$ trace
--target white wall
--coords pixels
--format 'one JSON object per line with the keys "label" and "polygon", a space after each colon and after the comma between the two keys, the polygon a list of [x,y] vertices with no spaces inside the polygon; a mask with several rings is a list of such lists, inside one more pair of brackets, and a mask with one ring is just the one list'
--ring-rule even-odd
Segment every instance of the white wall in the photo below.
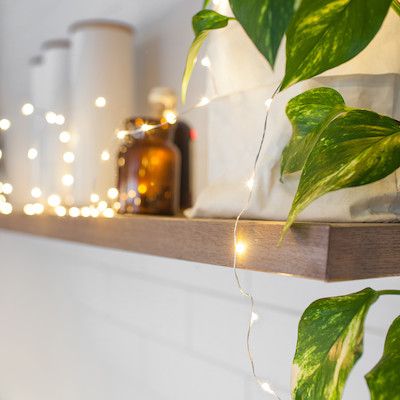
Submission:
{"label": "white wall", "polygon": [[[255,400],[269,398],[254,385],[250,377],[244,342],[248,305],[236,290],[231,269],[101,249],[0,231],[0,400],[123,400],[127,399],[156,400]],[[145,112],[144,94],[152,85],[167,84],[178,89],[186,50],[191,39],[190,17],[202,1],[130,0],[51,1],[47,0],[0,0],[0,111],[14,118],[20,104],[25,101],[27,86],[26,60],[37,52],[40,42],[51,37],[64,36],[69,23],[76,19],[98,17],[120,18],[136,25],[139,87],[138,94],[138,112]],[[290,364],[294,351],[298,319],[306,306],[317,297],[342,294],[370,286],[377,288],[400,288],[399,278],[331,285],[311,281],[252,272],[242,272],[244,281],[256,296],[260,316],[254,341],[259,373],[270,379],[288,400]],[[392,319],[399,313],[400,299],[386,297],[375,305],[367,322],[366,353],[352,375],[346,393],[346,400],[368,399],[366,386],[362,377],[380,357],[385,333]],[[8,137],[8,149],[21,173],[23,162],[19,148],[24,139],[23,128],[13,130]],[[191,90],[192,101],[202,93],[201,69],[197,71]],[[206,126],[204,113],[190,116],[200,132]],[[198,172],[206,169],[198,157]],[[24,126],[18,120],[16,128]]]}

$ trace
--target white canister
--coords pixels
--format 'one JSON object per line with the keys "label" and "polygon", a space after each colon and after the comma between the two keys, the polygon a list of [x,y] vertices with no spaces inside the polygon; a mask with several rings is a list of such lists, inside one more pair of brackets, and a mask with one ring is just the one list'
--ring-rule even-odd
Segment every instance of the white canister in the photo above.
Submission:
{"label": "white canister", "polygon": [[73,150],[75,154],[74,173],[75,180],[73,194],[77,205],[89,204],[91,193],[95,193],[105,199],[108,189],[116,185],[116,157],[118,142],[115,132],[124,120],[133,113],[134,96],[133,91],[134,86],[133,77],[133,30],[130,26],[123,23],[99,20],[91,20],[75,23],[70,27],[71,39],[71,130],[73,137]]}

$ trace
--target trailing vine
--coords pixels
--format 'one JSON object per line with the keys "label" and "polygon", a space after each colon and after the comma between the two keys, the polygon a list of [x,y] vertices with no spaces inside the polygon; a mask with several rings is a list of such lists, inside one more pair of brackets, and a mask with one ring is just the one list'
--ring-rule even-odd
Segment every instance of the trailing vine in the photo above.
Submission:
{"label": "trailing vine", "polygon": [[[200,49],[210,31],[225,28],[230,22],[237,21],[273,69],[282,39],[286,35],[286,71],[280,87],[282,91],[298,82],[311,78],[351,60],[367,47],[378,32],[391,7],[400,15],[400,0],[228,0],[235,18],[226,17],[209,8],[210,0],[205,0],[201,11],[193,17],[194,40],[189,51],[182,84],[182,98],[185,102],[189,81]],[[293,136],[282,153],[281,168],[282,182],[287,174],[301,172],[299,185],[282,235],[282,239],[300,212],[316,199],[335,190],[369,184],[388,176],[400,167],[400,122],[388,116],[380,115],[372,111],[353,108],[346,105],[341,95],[334,89],[323,87],[307,91],[289,101],[286,111],[293,128]],[[364,321],[371,306],[383,295],[400,295],[400,290],[386,290],[378,291],[369,288],[357,293],[317,300],[306,309],[300,321],[296,351],[293,363],[294,378],[292,384],[292,397],[297,400],[340,400],[349,374],[363,352]],[[400,315],[389,328],[382,358],[366,377],[372,400],[400,400]]]}

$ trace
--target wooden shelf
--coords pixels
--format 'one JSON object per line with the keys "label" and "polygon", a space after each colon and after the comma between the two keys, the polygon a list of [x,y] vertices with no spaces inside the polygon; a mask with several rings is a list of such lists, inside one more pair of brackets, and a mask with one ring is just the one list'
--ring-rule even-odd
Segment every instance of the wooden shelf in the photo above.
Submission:
{"label": "wooden shelf", "polygon": [[[286,274],[327,281],[339,281],[400,275],[400,224],[329,224],[299,223],[292,228],[281,247],[276,246],[284,223],[264,221],[247,221],[240,221],[239,236],[246,240],[248,251],[239,259],[240,268],[275,273]],[[36,235],[147,254],[190,261],[231,267],[233,254],[233,241],[232,236],[234,221],[219,219],[199,219],[189,220],[181,217],[127,216],[110,219],[61,218],[53,216],[29,216],[15,214],[8,216],[0,215],[0,228]]]}

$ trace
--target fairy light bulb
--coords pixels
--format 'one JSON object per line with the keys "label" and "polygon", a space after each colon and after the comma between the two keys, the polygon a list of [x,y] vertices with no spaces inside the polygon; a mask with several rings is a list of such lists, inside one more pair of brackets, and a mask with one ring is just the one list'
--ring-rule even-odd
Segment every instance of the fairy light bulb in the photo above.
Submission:
{"label": "fairy light bulb", "polygon": [[254,177],[252,177],[246,182],[246,186],[247,186],[249,190],[252,190],[254,186]]}
{"label": "fairy light bulb", "polygon": [[274,395],[275,395],[275,393],[272,389],[269,383],[267,382],[259,382],[261,389],[269,394]]}
{"label": "fairy light bulb", "polygon": [[11,194],[13,190],[13,186],[9,183],[4,183],[2,186],[2,192],[7,195],[10,195]]}
{"label": "fairy light bulb", "polygon": [[2,159],[2,155],[3,155],[1,148],[0,150],[0,161]]}
{"label": "fairy light bulb", "polygon": [[113,218],[115,214],[115,211],[111,208],[107,208],[103,211],[102,215],[106,218]]}
{"label": "fairy light bulb", "polygon": [[8,119],[2,118],[4,119],[0,119],[0,130],[5,131],[6,131],[11,127],[11,123]]}
{"label": "fairy light bulb", "polygon": [[71,134],[67,131],[63,131],[59,134],[59,138],[60,142],[64,143],[65,144],[70,142],[71,138]]}
{"label": "fairy light bulb", "polygon": [[69,174],[65,174],[62,178],[61,181],[63,185],[69,187],[67,186],[72,186],[74,182],[74,178],[73,176]]}
{"label": "fairy light bulb", "polygon": [[259,320],[259,316],[256,312],[252,312],[251,319],[251,325],[252,325],[257,321]]}
{"label": "fairy light bulb", "polygon": [[238,243],[237,241],[235,248],[237,256],[238,255],[242,255],[244,254],[246,250],[246,246],[243,242],[239,241]]}
{"label": "fairy light bulb", "polygon": [[31,192],[31,196],[34,198],[40,198],[42,196],[42,192],[40,188],[39,187],[36,187],[32,188]]}
{"label": "fairy light bulb", "polygon": [[33,204],[33,210],[36,215],[41,215],[44,211],[44,205],[40,203],[37,203]]}
{"label": "fairy light bulb", "polygon": [[80,209],[77,207],[71,207],[68,211],[68,215],[73,218],[76,218],[80,216]]}
{"label": "fairy light bulb", "polygon": [[51,125],[56,123],[57,121],[57,114],[51,111],[50,111],[45,114],[45,118],[47,122],[47,123],[51,124]]}
{"label": "fairy light bulb", "polygon": [[60,205],[58,206],[56,206],[54,210],[57,216],[62,217],[64,217],[66,215],[67,211],[65,207]]}
{"label": "fairy light bulb", "polygon": [[99,212],[103,212],[108,206],[107,202],[105,201],[100,201],[98,204],[97,208]]}
{"label": "fairy light bulb", "polygon": [[26,204],[25,206],[24,204],[23,210],[24,214],[28,215],[29,216],[33,216],[35,213],[33,204]]}
{"label": "fairy light bulb", "polygon": [[35,148],[30,148],[27,153],[27,157],[31,160],[35,160],[37,158],[38,154],[38,150]]}
{"label": "fairy light bulb", "polygon": [[63,154],[63,158],[64,162],[69,163],[69,164],[74,162],[75,158],[75,156],[73,152],[69,151],[68,151]]}
{"label": "fairy light bulb", "polygon": [[30,103],[25,103],[21,108],[21,112],[24,116],[28,116],[32,114],[34,111],[34,106]]}
{"label": "fairy light bulb", "polygon": [[118,189],[114,188],[110,188],[107,192],[107,196],[111,199],[114,200],[118,197],[119,193]]}
{"label": "fairy light bulb", "polygon": [[170,110],[166,110],[163,114],[163,116],[168,123],[172,125],[176,123],[177,121],[177,114]]}
{"label": "fairy light bulb", "polygon": [[196,107],[202,107],[208,105],[210,103],[210,99],[206,97],[202,97],[198,103],[197,103]]}
{"label": "fairy light bulb", "polygon": [[147,132],[153,129],[154,127],[151,125],[144,123],[140,128],[141,131],[146,132]]}
{"label": "fairy light bulb", "polygon": [[90,217],[91,213],[91,211],[90,207],[84,206],[86,207],[82,207],[80,211],[81,216],[86,218]]}
{"label": "fairy light bulb", "polygon": [[99,195],[95,193],[92,193],[90,196],[90,201],[93,203],[98,203],[100,199]]}
{"label": "fairy light bulb", "polygon": [[267,111],[269,111],[271,107],[273,100],[272,98],[268,98],[265,102],[265,106]]}
{"label": "fairy light bulb", "polygon": [[12,213],[13,209],[11,203],[5,202],[0,205],[0,212],[3,214],[8,215]]}
{"label": "fairy light bulb", "polygon": [[60,205],[61,204],[61,200],[60,196],[56,194],[53,194],[49,196],[47,200],[49,206],[54,207],[56,207]]}
{"label": "fairy light bulb", "polygon": [[64,115],[60,114],[59,114],[57,115],[56,116],[55,123],[58,125],[63,125],[65,123],[65,119]]}
{"label": "fairy light bulb", "polygon": [[209,57],[208,56],[204,56],[206,57],[203,57],[201,61],[201,65],[207,68],[210,68],[211,66],[211,62]]}
{"label": "fairy light bulb", "polygon": [[95,106],[99,108],[102,108],[106,106],[107,102],[105,98],[100,96],[95,99]]}
{"label": "fairy light bulb", "polygon": [[104,161],[109,161],[110,159],[110,154],[108,150],[104,150],[103,152],[102,150],[101,156],[101,160]]}
{"label": "fairy light bulb", "polygon": [[121,140],[123,140],[128,133],[128,131],[124,130],[119,130],[117,133],[117,138]]}

